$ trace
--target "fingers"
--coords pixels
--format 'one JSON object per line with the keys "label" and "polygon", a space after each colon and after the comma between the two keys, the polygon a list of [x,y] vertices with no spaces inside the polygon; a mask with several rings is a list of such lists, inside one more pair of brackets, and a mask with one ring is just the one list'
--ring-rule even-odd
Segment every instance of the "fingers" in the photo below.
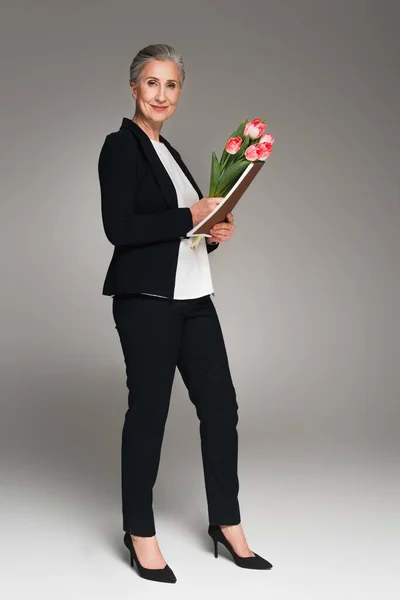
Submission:
{"label": "fingers", "polygon": [[220,241],[224,241],[225,239],[229,239],[233,233],[234,229],[234,218],[231,212],[228,212],[226,216],[226,220],[222,222],[216,224],[210,229],[210,234],[214,236],[218,236]]}
{"label": "fingers", "polygon": [[233,232],[234,226],[234,225],[230,223],[217,223],[210,229],[211,233],[216,232],[214,233],[220,232],[225,230],[227,231],[232,230]]}
{"label": "fingers", "polygon": [[218,239],[222,241],[231,237],[233,233],[233,228],[232,226],[217,228],[215,228],[216,226],[210,230],[211,235],[214,236],[218,237]]}

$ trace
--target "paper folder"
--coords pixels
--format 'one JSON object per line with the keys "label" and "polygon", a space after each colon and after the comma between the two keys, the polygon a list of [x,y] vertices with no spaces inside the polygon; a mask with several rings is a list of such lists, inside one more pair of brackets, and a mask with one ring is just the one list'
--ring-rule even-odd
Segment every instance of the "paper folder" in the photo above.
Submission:
{"label": "paper folder", "polygon": [[196,236],[201,234],[205,237],[211,237],[210,230],[214,224],[222,222],[226,219],[227,214],[232,211],[246,190],[257,174],[264,165],[266,161],[259,161],[255,162],[251,162],[231,189],[220,203],[209,215],[187,233],[186,236],[189,237]]}

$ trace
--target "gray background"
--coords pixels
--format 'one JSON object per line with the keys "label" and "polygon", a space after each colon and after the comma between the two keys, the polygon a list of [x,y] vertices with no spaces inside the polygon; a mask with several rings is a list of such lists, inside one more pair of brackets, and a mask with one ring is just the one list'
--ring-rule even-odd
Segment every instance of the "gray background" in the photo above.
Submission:
{"label": "gray background", "polygon": [[[9,597],[39,597],[126,598],[140,590],[149,596],[202,594],[298,599],[396,597],[399,523],[399,311],[400,207],[399,120],[399,4],[393,0],[298,0],[231,2],[23,1],[1,2],[1,233],[2,255],[0,476],[1,480],[1,579]],[[161,131],[180,152],[206,196],[212,149],[219,154],[227,137],[243,118],[263,117],[276,140],[272,156],[235,212],[235,236],[210,256],[217,308],[225,338],[239,405],[239,467],[242,522],[250,547],[274,563],[272,572],[252,572],[237,568],[223,551],[216,562],[206,530],[207,520],[197,418],[179,374],[175,378],[154,501],[157,535],[164,556],[179,578],[173,590],[142,580],[130,570],[122,539],[120,508],[120,436],[127,399],[123,358],[111,313],[111,299],[100,294],[112,251],[102,229],[97,161],[105,136],[135,112],[128,81],[130,62],[139,49],[150,43],[170,43],[183,54],[187,76],[176,112]]]}

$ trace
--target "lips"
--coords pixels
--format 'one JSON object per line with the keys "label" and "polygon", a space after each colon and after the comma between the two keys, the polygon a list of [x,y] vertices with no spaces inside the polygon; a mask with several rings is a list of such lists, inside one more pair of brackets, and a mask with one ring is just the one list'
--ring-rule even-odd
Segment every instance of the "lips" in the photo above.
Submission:
{"label": "lips", "polygon": [[166,106],[161,107],[152,105],[151,104],[152,108],[153,108],[157,110],[160,110],[161,111],[166,109],[168,107]]}

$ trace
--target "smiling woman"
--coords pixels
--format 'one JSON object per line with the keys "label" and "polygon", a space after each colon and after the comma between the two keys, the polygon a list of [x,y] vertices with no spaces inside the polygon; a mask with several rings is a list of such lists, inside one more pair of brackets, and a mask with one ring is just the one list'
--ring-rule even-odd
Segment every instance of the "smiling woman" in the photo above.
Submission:
{"label": "smiling woman", "polygon": [[[146,131],[151,139],[158,141],[160,129],[163,122],[171,117],[177,106],[185,75],[182,59],[176,54],[174,61],[174,51],[169,53],[170,58],[159,60],[155,59],[145,62],[139,75],[136,63],[131,69],[131,76],[130,83],[132,91],[132,96],[136,102],[136,113],[133,120]],[[157,116],[158,114],[162,115],[162,120]]]}
{"label": "smiling woman", "polygon": [[241,524],[238,497],[239,484],[237,472],[238,450],[238,406],[220,322],[211,296],[214,292],[208,255],[230,237],[233,229],[231,223],[218,224],[224,229],[219,237],[203,238],[194,253],[186,233],[213,211],[223,198],[205,198],[178,151],[160,133],[163,124],[176,110],[185,76],[182,58],[170,45],[148,45],[136,55],[130,67],[130,86],[136,109],[133,119],[124,117],[120,129],[107,135],[99,156],[99,172],[103,224],[107,238],[115,247],[103,287],[103,295],[113,296],[112,311],[124,356],[128,393],[128,406],[122,431],[121,477],[124,541],[141,577],[162,582],[176,583],[176,577],[162,556],[156,537],[152,502],[173,381],[177,366],[187,389],[199,420],[209,525],[208,534],[213,538],[215,553],[218,542],[226,544],[238,566],[257,569],[271,569],[271,564],[254,553],[248,547]]}

